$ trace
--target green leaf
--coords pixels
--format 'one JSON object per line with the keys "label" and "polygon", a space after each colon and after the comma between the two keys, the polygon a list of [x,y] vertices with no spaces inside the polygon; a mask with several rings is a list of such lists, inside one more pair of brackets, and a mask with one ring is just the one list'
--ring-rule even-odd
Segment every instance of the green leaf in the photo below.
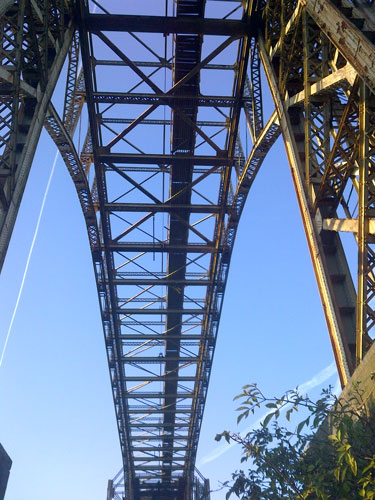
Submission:
{"label": "green leaf", "polygon": [[303,421],[299,423],[297,427],[297,434],[301,434],[300,433],[302,430],[305,424],[305,421]]}
{"label": "green leaf", "polygon": [[354,476],[357,476],[358,471],[357,462],[354,458],[352,458],[351,467],[352,472]]}
{"label": "green leaf", "polygon": [[313,423],[313,427],[316,428],[318,427],[320,422],[320,418],[319,415],[316,415],[314,418]]}
{"label": "green leaf", "polygon": [[221,434],[216,434],[215,439],[216,441],[220,441],[222,439],[223,435]]}
{"label": "green leaf", "polygon": [[267,426],[272,418],[274,414],[275,413],[269,413],[265,418],[262,423],[263,426],[266,427],[267,427]]}
{"label": "green leaf", "polygon": [[351,453],[346,453],[345,456],[345,460],[347,464],[351,467],[352,467],[352,458],[350,454]]}
{"label": "green leaf", "polygon": [[265,406],[265,407],[270,408],[277,408],[277,405],[274,403],[267,403]]}
{"label": "green leaf", "polygon": [[348,471],[348,466],[346,466],[348,465],[344,466],[341,472],[341,481],[344,481],[346,475],[347,469]]}
{"label": "green leaf", "polygon": [[374,465],[375,467],[374,461],[371,461],[370,464],[363,469],[363,473],[364,473],[368,472],[371,468],[375,468]]}
{"label": "green leaf", "polygon": [[242,414],[240,414],[237,418],[237,424],[239,424],[242,419],[245,415],[243,412]]}
{"label": "green leaf", "polygon": [[340,469],[338,466],[334,471],[334,476],[337,481],[339,481],[340,477]]}

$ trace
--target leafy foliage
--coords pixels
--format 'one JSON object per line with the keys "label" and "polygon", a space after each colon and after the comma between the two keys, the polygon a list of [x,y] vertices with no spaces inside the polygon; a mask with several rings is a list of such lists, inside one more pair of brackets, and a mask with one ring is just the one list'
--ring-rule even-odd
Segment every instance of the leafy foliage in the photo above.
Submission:
{"label": "leafy foliage", "polygon": [[[243,450],[242,463],[248,464],[248,469],[236,471],[232,475],[232,481],[224,484],[228,487],[227,500],[233,493],[242,500],[341,500],[362,499],[375,500],[375,411],[374,406],[363,401],[360,385],[355,386],[349,401],[344,402],[336,398],[329,389],[323,391],[320,399],[313,401],[307,396],[303,396],[296,390],[289,391],[279,398],[267,398],[255,384],[244,386],[242,392],[234,398],[241,401],[237,423],[262,409],[268,410],[260,426],[252,430],[245,435],[225,431],[215,437],[218,442],[223,438],[229,443],[233,441],[239,443]],[[294,432],[282,425],[282,420],[290,421],[296,414],[303,415]]]}

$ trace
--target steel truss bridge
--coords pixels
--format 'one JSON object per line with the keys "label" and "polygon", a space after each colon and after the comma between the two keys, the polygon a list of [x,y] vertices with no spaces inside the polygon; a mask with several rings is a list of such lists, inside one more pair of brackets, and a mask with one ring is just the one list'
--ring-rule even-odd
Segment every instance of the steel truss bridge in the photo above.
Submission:
{"label": "steel truss bridge", "polygon": [[[3,263],[42,127],[47,129],[71,174],[85,219],[95,272],[123,462],[126,500],[208,498],[207,485],[196,477],[194,464],[230,261],[239,220],[253,182],[265,156],[281,133],[283,138],[341,382],[344,387],[373,341],[375,330],[375,12],[373,0],[194,0],[114,2],[79,0],[2,0],[0,7],[0,259]],[[62,115],[55,110],[51,98],[64,63],[67,68],[66,89]],[[340,232],[351,232],[358,257],[358,266],[348,265],[348,250],[340,238]],[[270,88],[275,109],[266,121],[263,116],[262,85]],[[81,119],[88,129],[82,148],[78,148],[76,128]],[[111,482],[107,498],[118,495]],[[249,151],[242,144],[251,140]]]}

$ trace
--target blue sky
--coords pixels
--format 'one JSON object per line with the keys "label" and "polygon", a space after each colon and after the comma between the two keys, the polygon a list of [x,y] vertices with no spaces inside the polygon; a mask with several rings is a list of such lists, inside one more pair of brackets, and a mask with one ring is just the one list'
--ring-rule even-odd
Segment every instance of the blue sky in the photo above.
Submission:
{"label": "blue sky", "polygon": [[[121,462],[95,284],[85,226],[73,184],[60,157],[54,172],[19,305],[0,372],[0,441],[14,460],[6,500],[43,500],[53,496],[55,500],[104,500],[106,492],[106,481],[117,473]],[[243,213],[233,254],[201,436],[197,464],[203,474],[211,479],[211,487],[216,488],[219,481],[226,481],[239,464],[239,450],[233,446],[226,451],[214,439],[215,434],[226,429],[237,430],[234,397],[245,383],[257,382],[266,394],[277,395],[288,389],[310,381],[318,374],[323,385],[336,384],[337,377],[332,367],[333,357],[289,170],[280,138],[267,157],[253,186]],[[55,157],[55,146],[43,131],[0,281],[0,350],[4,344],[23,274],[46,186]],[[55,96],[57,103],[65,84],[61,82]],[[213,500],[225,498],[223,491],[212,495]],[[252,422],[241,422],[240,430],[247,428]],[[268,96],[267,109],[272,108]]]}

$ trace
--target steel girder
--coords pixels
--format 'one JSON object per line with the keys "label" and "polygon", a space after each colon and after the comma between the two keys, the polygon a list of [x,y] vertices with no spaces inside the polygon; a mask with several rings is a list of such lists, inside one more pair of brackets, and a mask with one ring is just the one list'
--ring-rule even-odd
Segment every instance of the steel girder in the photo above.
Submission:
{"label": "steel girder", "polygon": [[[279,117],[312,259],[342,385],[346,383],[372,342],[375,334],[374,241],[370,223],[373,216],[374,166],[374,119],[375,19],[372,1],[352,2],[346,0],[324,1],[297,0],[289,1],[272,0],[259,3],[259,13],[265,25],[258,38],[261,57]],[[342,243],[339,231],[353,232],[353,243]],[[357,248],[358,268],[348,264],[347,257]],[[357,280],[355,288],[353,279]]]}
{"label": "steel girder", "polygon": [[72,2],[61,0],[15,0],[2,3],[0,10],[1,31],[0,36],[0,213],[0,270],[3,263],[30,169],[32,161],[49,103],[72,40],[73,30]]}

